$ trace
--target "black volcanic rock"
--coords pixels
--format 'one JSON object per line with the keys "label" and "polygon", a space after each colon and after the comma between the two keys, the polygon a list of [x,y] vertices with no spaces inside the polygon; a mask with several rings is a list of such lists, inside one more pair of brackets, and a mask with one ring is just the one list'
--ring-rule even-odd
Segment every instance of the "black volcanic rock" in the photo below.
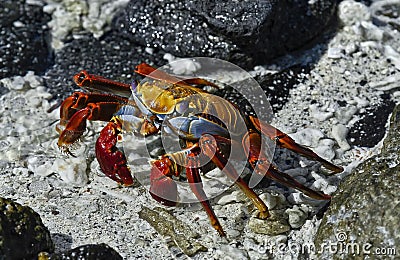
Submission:
{"label": "black volcanic rock", "polygon": [[49,260],[77,260],[81,259],[88,260],[102,260],[100,259],[109,260],[122,260],[123,258],[112,248],[106,244],[102,243],[103,244],[91,244],[80,246],[70,250],[49,256]]}
{"label": "black volcanic rock", "polygon": [[25,75],[28,70],[32,70],[39,74],[43,73],[51,63],[51,50],[49,44],[49,33],[46,25],[50,18],[49,16],[43,13],[43,7],[39,5],[27,4],[21,0],[2,0],[0,3],[0,25],[0,78],[8,77],[16,75]]}
{"label": "black volcanic rock", "polygon": [[[388,256],[394,256],[396,246],[400,244],[400,236],[398,232],[400,228],[400,206],[398,192],[400,188],[400,154],[399,150],[400,140],[400,108],[398,104],[393,110],[387,135],[384,140],[381,153],[370,158],[359,165],[342,181],[337,192],[333,197],[330,207],[323,218],[315,239],[315,247],[323,249],[318,251],[318,259],[364,259],[374,255],[374,253],[384,249]],[[331,251],[327,245],[338,245],[351,250]],[[360,252],[355,251],[358,247]]]}
{"label": "black volcanic rock", "polygon": [[54,250],[54,246],[47,228],[43,224],[39,215],[29,207],[21,205],[9,199],[0,198],[0,259],[36,259],[39,252],[44,251],[51,252]]}
{"label": "black volcanic rock", "polygon": [[208,56],[227,60],[244,67],[262,62],[300,48],[317,36],[323,31],[334,16],[337,1],[290,1],[264,0],[250,1],[192,0],[180,1],[176,0],[154,1],[134,0],[129,3],[125,11],[114,22],[114,27],[123,32],[134,41],[142,45],[161,49],[180,57]]}
{"label": "black volcanic rock", "polygon": [[56,53],[55,60],[55,65],[45,74],[45,82],[50,92],[55,95],[59,95],[59,98],[64,98],[74,90],[79,88],[72,82],[72,77],[82,69],[87,70],[89,73],[103,76],[115,80],[127,83],[131,83],[136,65],[145,62],[155,66],[160,66],[167,62],[162,59],[164,53],[155,51],[151,53],[145,50],[145,47],[133,44],[129,40],[125,39],[117,33],[109,33],[98,39],[90,35],[83,35],[79,38],[68,43],[60,50]]}

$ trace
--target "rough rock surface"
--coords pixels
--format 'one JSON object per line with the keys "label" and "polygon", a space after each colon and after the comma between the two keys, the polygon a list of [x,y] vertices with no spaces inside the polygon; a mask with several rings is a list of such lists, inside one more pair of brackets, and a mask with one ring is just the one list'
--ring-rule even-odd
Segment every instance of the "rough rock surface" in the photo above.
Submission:
{"label": "rough rock surface", "polygon": [[150,225],[156,229],[158,233],[164,236],[170,237],[172,241],[171,240],[168,244],[169,247],[177,247],[186,255],[190,256],[194,256],[197,252],[204,251],[208,249],[195,240],[201,236],[194,231],[189,228],[184,222],[180,221],[174,217],[171,213],[161,207],[157,207],[153,209],[150,209],[144,206],[139,213],[140,218],[147,221]]}
{"label": "rough rock surface", "polygon": [[123,259],[113,248],[103,243],[98,245],[94,244],[85,245],[57,254],[52,255],[47,259],[54,260],[72,259],[97,260],[102,260],[100,259],[109,260],[121,260]]}
{"label": "rough rock surface", "polygon": [[34,259],[42,251],[52,252],[54,250],[54,246],[50,236],[50,232],[43,224],[39,215],[29,207],[24,206],[9,199],[3,198],[0,197],[0,259]]}
{"label": "rough rock surface", "polygon": [[108,78],[127,83],[132,82],[132,77],[135,66],[143,62],[149,63],[155,66],[162,66],[162,61],[163,53],[155,51],[149,50],[144,47],[132,44],[129,40],[125,39],[116,33],[109,33],[98,39],[86,34],[66,44],[63,48],[56,53],[55,60],[55,65],[46,72],[45,80],[50,92],[64,98],[74,89],[80,88],[72,84],[72,77],[81,70],[84,69],[93,74],[101,75]]}
{"label": "rough rock surface", "polygon": [[327,25],[332,18],[336,7],[336,1],[277,1],[273,0],[265,1],[217,1],[213,0],[205,1],[190,0],[182,1],[173,0],[161,1],[132,0],[128,5],[123,15],[117,18],[114,27],[124,32],[134,41],[146,46],[162,49],[179,57],[185,57],[208,56],[227,60],[242,66],[263,62],[301,47],[319,34]]}
{"label": "rough rock surface", "polygon": [[44,13],[42,4],[33,3],[29,4],[24,0],[2,0],[0,3],[0,68],[0,78],[9,77],[15,75],[23,75],[29,70],[35,71],[37,74],[41,74],[47,69],[51,62],[51,52],[49,44],[49,34],[46,24],[49,20],[49,16]]}
{"label": "rough rock surface", "polygon": [[390,99],[390,95],[386,94],[381,95],[383,102],[377,106],[369,108],[364,111],[360,115],[361,119],[354,124],[349,130],[348,138],[350,141],[351,145],[369,147],[373,147],[381,141],[385,134],[383,130],[386,126],[387,122],[387,118],[393,110],[395,103]]}
{"label": "rough rock surface", "polygon": [[398,231],[400,227],[400,200],[398,194],[400,187],[400,153],[399,149],[400,143],[400,105],[394,109],[390,122],[390,129],[383,143],[381,153],[367,160],[357,167],[340,185],[327,212],[324,216],[316,237],[316,248],[322,248],[324,243],[342,243],[345,249],[350,247],[349,251],[332,252],[327,247],[321,251],[320,257],[342,259],[343,255],[355,254],[361,259],[369,256],[373,257],[378,254],[393,256],[394,250],[400,243],[400,235]]}

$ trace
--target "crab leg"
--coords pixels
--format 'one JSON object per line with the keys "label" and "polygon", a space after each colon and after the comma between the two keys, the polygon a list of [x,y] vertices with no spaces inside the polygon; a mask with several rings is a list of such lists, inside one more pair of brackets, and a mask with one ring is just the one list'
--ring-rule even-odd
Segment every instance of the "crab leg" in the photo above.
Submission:
{"label": "crab leg", "polygon": [[343,167],[335,165],[322,158],[315,153],[310,149],[306,147],[296,143],[291,137],[270,125],[250,115],[249,117],[251,121],[258,131],[267,136],[272,140],[275,140],[280,147],[286,148],[304,156],[310,159],[315,160],[322,163],[328,169],[338,173],[343,171]]}
{"label": "crab leg", "polygon": [[60,134],[61,126],[65,126],[74,114],[79,110],[85,107],[90,103],[109,102],[114,103],[127,104],[129,99],[109,94],[74,92],[73,94],[64,100],[60,107],[60,122],[57,126],[57,130]]}
{"label": "crab leg", "polygon": [[204,85],[213,87],[218,89],[221,88],[217,85],[211,82],[204,79],[198,78],[183,78],[179,76],[173,76],[161,70],[157,70],[157,69],[145,63],[141,63],[143,64],[140,64],[136,67],[135,72],[141,75],[150,77],[151,78],[158,80],[164,80],[170,83],[174,84],[178,84],[182,86],[188,87],[192,87],[190,84]]}
{"label": "crab leg", "polygon": [[220,236],[226,236],[220,223],[211,206],[206,194],[204,193],[201,177],[199,171],[199,161],[195,158],[193,154],[189,154],[188,161],[188,165],[186,168],[186,175],[191,189],[195,195],[202,205],[202,206],[207,213],[209,217],[212,226],[216,229]]}
{"label": "crab leg", "polygon": [[150,194],[153,198],[160,203],[167,206],[176,206],[178,199],[178,194],[176,182],[170,177],[175,176],[179,176],[180,172],[175,162],[171,160],[168,156],[164,156],[160,159],[156,160],[152,162],[152,168],[150,174]]}
{"label": "crab leg", "polygon": [[302,192],[308,196],[315,199],[322,200],[330,200],[332,197],[321,192],[315,191],[303,185],[287,174],[279,171],[275,166],[271,165],[262,149],[261,144],[261,135],[258,133],[250,131],[243,139],[243,143],[249,144],[249,149],[246,151],[248,155],[250,164],[258,175],[264,176],[287,186],[298,190]]}
{"label": "crab leg", "polygon": [[239,175],[233,166],[225,157],[218,147],[216,140],[213,136],[207,135],[203,135],[200,139],[199,143],[202,151],[207,157],[211,159],[214,164],[220,169],[230,178],[235,181],[235,184],[239,187],[258,209],[259,211],[258,217],[262,219],[268,218],[270,214],[269,214],[267,206],[265,204],[252,189],[250,189],[246,183]]}
{"label": "crab leg", "polygon": [[98,91],[112,93],[128,98],[131,96],[131,85],[111,80],[100,76],[91,74],[84,70],[82,70],[73,77],[74,82],[79,86],[84,89],[91,91]]}

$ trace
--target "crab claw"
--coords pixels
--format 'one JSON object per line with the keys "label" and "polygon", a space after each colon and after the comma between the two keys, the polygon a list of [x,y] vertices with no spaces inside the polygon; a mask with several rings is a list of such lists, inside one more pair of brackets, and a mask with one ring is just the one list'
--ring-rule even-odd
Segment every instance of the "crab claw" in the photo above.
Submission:
{"label": "crab claw", "polygon": [[175,206],[177,203],[177,197],[178,192],[177,190],[177,186],[175,182],[171,177],[174,173],[174,171],[170,172],[174,168],[173,163],[168,157],[164,157],[159,160],[152,162],[152,167],[150,175],[150,193],[153,198],[160,203],[167,206]]}
{"label": "crab claw", "polygon": [[86,108],[82,109],[77,112],[72,116],[70,120],[62,131],[62,125],[57,125],[57,131],[60,131],[61,133],[58,140],[58,147],[65,153],[71,156],[76,157],[69,149],[75,145],[79,140],[81,136],[82,136],[86,129],[86,124],[88,117],[92,114],[91,107]]}
{"label": "crab claw", "polygon": [[102,130],[98,139],[96,143],[96,157],[98,161],[102,171],[110,178],[117,182],[126,186],[131,186],[134,182],[131,173],[127,164],[126,157],[116,146],[118,139],[118,137],[121,132],[121,122],[118,118],[114,117]]}

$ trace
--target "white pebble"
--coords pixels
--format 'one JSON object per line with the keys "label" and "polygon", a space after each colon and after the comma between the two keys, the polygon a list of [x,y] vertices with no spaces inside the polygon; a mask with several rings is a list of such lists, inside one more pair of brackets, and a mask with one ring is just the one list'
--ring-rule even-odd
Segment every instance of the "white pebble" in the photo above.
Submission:
{"label": "white pebble", "polygon": [[348,135],[349,130],[345,125],[341,124],[337,124],[332,127],[332,135],[337,142],[341,149],[345,151],[349,150],[351,148],[349,144],[346,139],[347,133]]}
{"label": "white pebble", "polygon": [[400,70],[400,54],[389,45],[385,45],[384,48],[384,54],[389,60],[390,58],[391,63],[396,67],[396,69]]}
{"label": "white pebble", "polygon": [[169,53],[165,53],[163,57],[163,59],[167,60],[169,63],[173,62],[176,58],[176,57]]}
{"label": "white pebble", "polygon": [[[33,71],[28,71],[26,75],[24,76],[24,80],[28,83],[31,88],[35,89],[40,86],[42,85],[42,79],[38,76],[35,75]],[[47,94],[49,94],[48,92]]]}
{"label": "white pebble", "polygon": [[317,147],[313,149],[319,156],[327,160],[332,160],[335,156],[335,152],[333,148],[334,144],[334,141],[330,139],[322,139]]}
{"label": "white pebble", "polygon": [[335,59],[339,59],[345,57],[344,52],[345,51],[341,48],[335,47],[329,47],[328,49],[327,56],[328,58]]}
{"label": "white pebble", "polygon": [[154,53],[154,49],[149,47],[146,47],[145,50],[148,54],[153,54]]}
{"label": "white pebble", "polygon": [[341,123],[345,124],[350,121],[355,113],[357,113],[358,109],[356,106],[351,105],[351,106],[346,107],[339,109],[335,112],[336,117]]}
{"label": "white pebble", "polygon": [[308,217],[306,213],[301,210],[300,209],[299,207],[295,206],[291,209],[287,209],[284,213],[288,214],[288,219],[289,225],[293,228],[298,228],[302,226],[305,222],[307,218]]}
{"label": "white pebble", "polygon": [[290,135],[297,143],[310,147],[316,147],[318,143],[319,140],[324,137],[324,134],[319,130],[310,128],[306,128],[302,130]]}
{"label": "white pebble", "polygon": [[370,20],[370,13],[368,9],[364,4],[350,0],[345,0],[340,3],[338,7],[338,15],[341,21],[346,25],[352,25],[358,22]]}
{"label": "white pebble", "polygon": [[218,199],[216,203],[220,205],[225,205],[231,203],[238,202],[237,197],[238,196],[234,193],[232,193],[224,195]]}
{"label": "white pebble", "polygon": [[177,75],[185,74],[187,75],[192,74],[192,73],[197,71],[201,67],[200,63],[197,62],[191,59],[180,59],[179,60],[175,60],[175,61],[170,63],[171,68],[174,74],[179,74]]}
{"label": "white pebble", "polygon": [[296,193],[291,193],[287,198],[288,201],[292,204],[300,204],[304,202],[304,196],[303,194],[299,192],[294,192]]}
{"label": "white pebble", "polygon": [[357,103],[358,107],[362,107],[360,108],[368,106],[370,103],[367,99],[363,98],[361,98],[356,96],[355,95],[354,100]]}
{"label": "white pebble", "polygon": [[12,162],[21,160],[20,159],[20,155],[21,155],[20,151],[18,151],[14,149],[12,150],[8,150],[3,154],[5,154],[5,158],[6,160]]}
{"label": "white pebble", "polygon": [[361,32],[364,39],[378,42],[382,42],[385,36],[385,32],[377,26],[368,21],[369,22],[363,21],[362,21],[360,25]]}
{"label": "white pebble", "polygon": [[20,90],[24,89],[27,85],[25,79],[23,77],[19,76],[14,76],[16,77],[13,77],[10,87],[11,89],[16,90]]}
{"label": "white pebble", "polygon": [[337,189],[337,187],[332,185],[328,185],[327,187],[322,190],[325,194],[333,194]]}
{"label": "white pebble", "polygon": [[318,106],[315,104],[313,104],[309,106],[311,116],[320,121],[321,122],[325,121],[333,116],[333,113],[331,112],[324,112],[318,109]]}
{"label": "white pebble", "polygon": [[321,178],[319,179],[318,179],[312,184],[311,188],[315,190],[322,191],[326,191],[324,190],[328,187],[328,183],[325,179]]}
{"label": "white pebble", "polygon": [[278,200],[277,196],[275,196],[269,193],[264,193],[260,195],[259,196],[261,200],[267,205],[268,209],[274,209],[278,202]]}
{"label": "white pebble", "polygon": [[51,172],[55,172],[59,174],[63,181],[73,184],[78,185],[85,185],[88,181],[88,177],[86,174],[86,167],[87,169],[86,159],[83,157],[78,157],[76,158],[67,158],[65,159],[57,158],[49,169]]}
{"label": "white pebble", "polygon": [[242,250],[234,246],[236,245],[232,244],[234,245],[230,245],[220,244],[214,255],[215,259],[224,259],[228,260],[233,259],[247,259],[247,253],[246,253]]}

